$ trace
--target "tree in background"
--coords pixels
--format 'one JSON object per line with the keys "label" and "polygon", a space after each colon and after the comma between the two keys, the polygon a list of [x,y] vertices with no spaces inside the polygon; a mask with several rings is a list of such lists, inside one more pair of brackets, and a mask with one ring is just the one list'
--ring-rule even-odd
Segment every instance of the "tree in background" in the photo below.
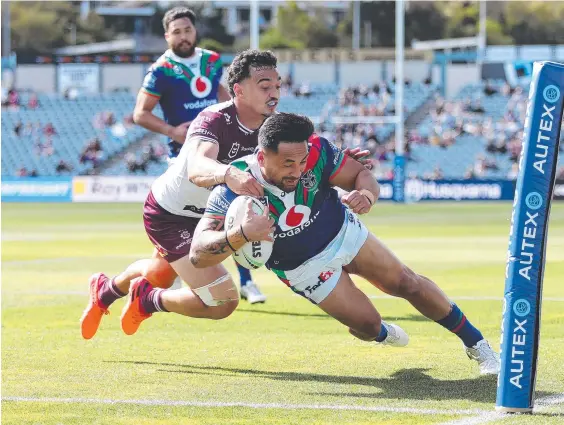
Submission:
{"label": "tree in background", "polygon": [[10,2],[12,49],[19,54],[25,53],[29,54],[44,53],[50,53],[53,49],[73,44],[78,44],[107,41],[115,37],[113,32],[105,26],[104,18],[91,12],[85,20],[80,20],[79,11],[71,2]]}
{"label": "tree in background", "polygon": [[[477,2],[451,2],[447,3],[439,3],[438,6],[441,10],[447,22],[445,34],[446,38],[471,37],[476,36],[479,32],[479,6]],[[494,45],[513,44],[514,40],[503,21],[503,12],[507,7],[489,3],[487,11],[489,15],[496,14],[494,17],[490,16],[486,18],[486,23],[487,45]],[[520,6],[526,3],[519,2]]]}
{"label": "tree in background", "polygon": [[338,36],[325,25],[324,12],[322,9],[315,9],[311,16],[305,11],[299,8],[296,2],[291,1],[278,10],[276,26],[269,29],[261,35],[260,48],[297,48],[295,49],[306,48],[333,47],[338,46]]}
{"label": "tree in background", "polygon": [[[435,2],[411,2],[405,13],[405,33],[406,47],[414,40],[424,41],[444,38],[446,23],[445,15],[436,7]],[[370,22],[372,38],[369,44],[373,47],[393,47],[395,43],[395,2],[391,1],[361,3],[360,14],[362,28],[365,22]],[[352,4],[347,15],[338,28],[342,47],[350,47],[352,42],[352,28],[353,12]]]}
{"label": "tree in background", "polygon": [[[405,39],[410,41],[406,45],[410,45],[412,40],[424,41],[433,40],[444,38],[447,23],[444,14],[439,10],[434,2],[415,2],[410,4],[409,8],[405,11]],[[394,17],[395,20],[395,12]]]}
{"label": "tree in background", "polygon": [[503,18],[505,30],[512,38],[517,45],[524,44],[564,44],[564,3],[560,2],[509,2],[506,6],[503,13]]}
{"label": "tree in background", "polygon": [[[512,44],[520,45],[541,44],[564,44],[564,2],[536,1],[512,1],[508,2],[488,2],[486,26],[487,30],[487,43],[491,45]],[[423,1],[421,2],[409,2],[405,15],[405,34],[406,46],[410,46],[413,40],[432,40],[446,38],[471,37],[478,35],[479,29],[479,5],[477,1],[452,1],[448,2],[438,1]],[[395,43],[395,3],[391,1],[361,3],[361,22],[369,21],[372,29],[371,46],[376,47],[393,47]],[[352,40],[352,23],[353,15],[351,6],[346,17],[339,25],[338,31],[341,47],[350,47]]]}

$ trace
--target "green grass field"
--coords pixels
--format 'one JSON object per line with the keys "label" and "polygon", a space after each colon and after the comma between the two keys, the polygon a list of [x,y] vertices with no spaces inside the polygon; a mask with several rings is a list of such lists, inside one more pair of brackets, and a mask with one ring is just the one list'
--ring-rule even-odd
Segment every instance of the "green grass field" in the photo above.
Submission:
{"label": "green grass field", "polygon": [[[123,299],[114,304],[93,341],[82,340],[78,321],[87,302],[87,279],[94,272],[118,273],[133,260],[147,256],[152,249],[142,226],[140,205],[38,204],[3,204],[2,217],[2,423],[18,425],[133,424],[440,424],[447,423],[560,424],[564,422],[564,403],[541,406],[537,415],[493,417],[496,379],[479,377],[477,366],[466,357],[457,338],[419,314],[405,301],[382,296],[378,290],[359,280],[386,320],[395,321],[411,335],[410,345],[404,349],[381,347],[353,339],[344,327],[289,290],[264,269],[254,275],[269,298],[267,304],[251,307],[243,301],[236,312],[226,320],[214,322],[161,313],[146,321],[136,335],[128,337],[120,331],[119,316]],[[434,279],[449,294],[498,349],[506,254],[511,203],[478,204],[433,203],[402,206],[381,203],[364,222],[413,269]],[[537,393],[538,399],[564,400],[564,204],[553,204],[547,251]]]}

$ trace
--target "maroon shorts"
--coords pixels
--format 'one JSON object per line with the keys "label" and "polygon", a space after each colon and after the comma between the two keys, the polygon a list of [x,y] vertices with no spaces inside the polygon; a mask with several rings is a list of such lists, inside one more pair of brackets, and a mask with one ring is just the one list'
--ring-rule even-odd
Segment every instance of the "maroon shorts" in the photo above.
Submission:
{"label": "maroon shorts", "polygon": [[192,239],[197,225],[200,219],[196,218],[175,215],[161,207],[150,192],[144,204],[143,215],[145,229],[149,238],[162,257],[170,263],[188,255],[190,250]]}

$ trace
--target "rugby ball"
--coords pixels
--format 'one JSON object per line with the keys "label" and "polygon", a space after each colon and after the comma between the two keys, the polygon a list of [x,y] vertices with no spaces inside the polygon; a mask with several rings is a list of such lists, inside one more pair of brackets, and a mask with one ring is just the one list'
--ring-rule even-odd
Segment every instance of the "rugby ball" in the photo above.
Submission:
{"label": "rugby ball", "polygon": [[[247,243],[232,255],[236,262],[240,265],[248,269],[257,269],[263,266],[269,259],[272,253],[273,246],[273,242],[267,241],[253,241]],[[247,207],[248,202],[252,202],[252,208],[255,213],[259,215],[264,213],[265,205],[255,198],[247,196],[238,196],[231,204],[227,212],[225,220],[225,226],[227,230],[239,227],[243,220]]]}

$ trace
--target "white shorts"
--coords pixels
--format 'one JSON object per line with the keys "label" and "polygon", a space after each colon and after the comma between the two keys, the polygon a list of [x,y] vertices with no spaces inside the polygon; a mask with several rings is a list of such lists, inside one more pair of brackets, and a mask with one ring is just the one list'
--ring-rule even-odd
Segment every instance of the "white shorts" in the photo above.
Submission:
{"label": "white shorts", "polygon": [[350,210],[346,209],[344,222],[342,228],[330,244],[320,253],[310,259],[296,269],[284,272],[286,278],[284,282],[295,292],[310,300],[313,304],[318,304],[327,297],[338,283],[343,267],[351,263],[358,253],[368,237],[368,230],[356,215]]}

